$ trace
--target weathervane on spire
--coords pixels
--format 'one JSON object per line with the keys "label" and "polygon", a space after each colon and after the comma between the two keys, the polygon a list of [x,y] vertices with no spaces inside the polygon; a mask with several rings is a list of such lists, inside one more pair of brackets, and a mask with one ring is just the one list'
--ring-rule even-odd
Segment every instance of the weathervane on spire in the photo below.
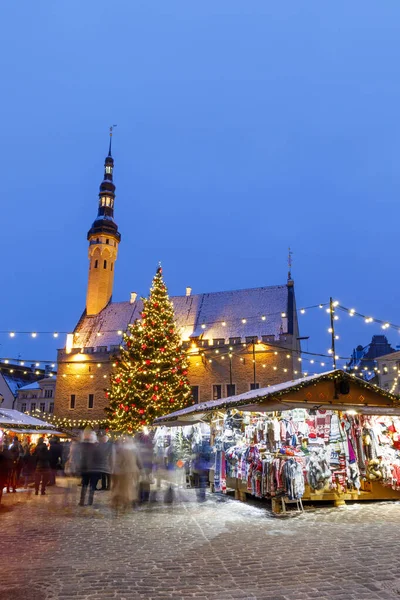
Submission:
{"label": "weathervane on spire", "polygon": [[109,151],[108,156],[111,156],[112,138],[113,132],[113,128],[117,127],[117,125],[115,124],[111,126],[110,125],[109,132],[110,139],[109,146]]}
{"label": "weathervane on spire", "polygon": [[292,253],[290,246],[288,249],[288,281],[291,281],[292,279],[292,272],[291,274],[292,268],[292,261],[293,251]]}

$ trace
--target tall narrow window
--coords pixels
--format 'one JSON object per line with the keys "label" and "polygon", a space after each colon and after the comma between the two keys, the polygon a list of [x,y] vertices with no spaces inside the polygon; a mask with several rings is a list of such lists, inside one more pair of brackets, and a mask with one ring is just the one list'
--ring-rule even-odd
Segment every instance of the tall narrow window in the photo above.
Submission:
{"label": "tall narrow window", "polygon": [[227,384],[227,395],[228,397],[233,396],[236,394],[236,384]]}
{"label": "tall narrow window", "polygon": [[32,401],[30,409],[32,413],[33,412],[36,410],[36,404],[37,403],[33,402]]}
{"label": "tall narrow window", "polygon": [[89,394],[88,399],[88,407],[89,409],[93,409],[94,403],[94,394]]}
{"label": "tall narrow window", "polygon": [[199,386],[195,385],[196,386],[191,386],[191,389],[194,403],[198,403],[199,401]]}
{"label": "tall narrow window", "polygon": [[105,269],[107,269],[107,260],[104,260],[103,267]]}
{"label": "tall narrow window", "polygon": [[40,410],[41,412],[45,412],[45,404],[46,403],[42,402],[40,404]]}
{"label": "tall narrow window", "polygon": [[54,402],[50,403],[49,408],[49,413],[52,414],[54,413],[54,403],[52,403]]}
{"label": "tall narrow window", "polygon": [[111,271],[113,271],[113,263],[111,263]]}
{"label": "tall narrow window", "polygon": [[216,400],[222,398],[222,385],[220,384],[214,384],[213,387],[213,400]]}
{"label": "tall narrow window", "polygon": [[107,237],[106,242],[106,244],[109,245],[109,240]]}
{"label": "tall narrow window", "polygon": [[96,259],[94,263],[94,268],[97,269],[98,267],[98,260]]}
{"label": "tall narrow window", "polygon": [[70,397],[70,409],[75,409],[75,394],[72,394]]}
{"label": "tall narrow window", "polygon": [[26,412],[26,408],[27,404],[26,403],[22,403],[21,407],[21,411],[24,412]]}

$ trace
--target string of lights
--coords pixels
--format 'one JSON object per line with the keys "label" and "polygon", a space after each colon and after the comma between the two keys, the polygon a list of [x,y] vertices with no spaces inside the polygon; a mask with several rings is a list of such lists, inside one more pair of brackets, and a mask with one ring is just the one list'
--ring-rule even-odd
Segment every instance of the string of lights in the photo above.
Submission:
{"label": "string of lights", "polygon": [[[276,312],[266,313],[250,316],[245,316],[234,319],[224,319],[209,321],[203,321],[200,326],[204,329],[211,325],[212,326],[219,325],[226,326],[229,324],[240,323],[245,324],[251,321],[259,320],[264,321],[269,317],[279,315],[283,318],[287,318],[287,312],[275,311]],[[57,338],[61,335],[67,335],[71,332],[65,331],[34,331],[11,329],[13,330],[0,330],[0,335],[7,335],[12,338],[14,338],[18,335],[28,335],[34,339],[41,335],[50,335],[55,338]],[[300,314],[304,315],[309,310],[317,308],[323,308],[330,303],[320,303],[313,305],[307,306],[299,310]],[[121,330],[101,330],[95,333],[98,336],[111,333],[122,336],[125,331]],[[186,322],[185,327],[193,327],[197,326],[197,322],[187,323]],[[75,335],[83,335],[87,332],[81,332],[77,331]]]}
{"label": "string of lights", "polygon": [[370,324],[373,323],[381,325],[381,328],[384,330],[392,328],[400,332],[400,325],[395,324],[387,320],[372,317],[365,314],[359,312],[352,308],[351,309],[339,304],[337,306],[340,311],[347,313],[351,317],[358,317],[363,319],[366,324]]}
{"label": "string of lights", "polygon": [[61,429],[69,429],[85,427],[101,426],[104,427],[108,424],[106,419],[73,419],[66,417],[58,417],[52,413],[49,413],[36,408],[32,411],[26,411],[25,414],[37,418],[47,421],[47,422],[56,426]]}

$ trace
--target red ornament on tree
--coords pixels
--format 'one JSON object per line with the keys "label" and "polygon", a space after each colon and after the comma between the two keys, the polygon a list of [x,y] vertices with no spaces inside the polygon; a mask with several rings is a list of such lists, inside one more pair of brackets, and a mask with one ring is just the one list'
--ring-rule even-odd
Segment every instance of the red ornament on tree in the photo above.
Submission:
{"label": "red ornament on tree", "polygon": [[146,344],[142,344],[141,348],[143,349],[141,350],[146,350],[147,346]]}
{"label": "red ornament on tree", "polygon": [[160,352],[164,353],[165,352],[165,348],[163,346],[161,349],[160,347]]}
{"label": "red ornament on tree", "polygon": [[150,365],[151,364],[151,360],[148,359],[144,362],[146,362],[146,365]]}
{"label": "red ornament on tree", "polygon": [[139,414],[144,414],[145,410],[143,409],[139,409],[138,413],[139,411]]}

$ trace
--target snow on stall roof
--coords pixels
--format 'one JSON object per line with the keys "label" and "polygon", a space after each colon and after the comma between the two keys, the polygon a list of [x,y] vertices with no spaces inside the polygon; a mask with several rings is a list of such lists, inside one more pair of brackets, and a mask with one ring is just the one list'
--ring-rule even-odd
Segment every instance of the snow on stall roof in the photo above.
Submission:
{"label": "snow on stall roof", "polygon": [[285,382],[264,388],[261,388],[233,396],[210,401],[202,402],[158,418],[154,423],[159,423],[168,420],[172,418],[200,412],[210,411],[229,404],[236,405],[246,405],[250,401],[254,403],[261,400],[275,395],[301,383],[311,382],[325,376],[332,374],[333,371],[323,373],[309,376],[290,381]]}
{"label": "snow on stall roof", "polygon": [[12,409],[0,409],[0,425],[13,425],[11,426],[23,425],[42,426],[47,429],[54,429],[53,425],[42,420],[34,417],[29,416],[19,411]]}
{"label": "snow on stall roof", "polygon": [[[330,378],[335,374],[350,379],[350,375],[344,371],[338,369],[335,371],[329,371],[318,374],[311,375],[294,380],[281,383],[276,385],[249,391],[238,395],[211,401],[199,403],[178,411],[160,417],[153,422],[159,424],[188,415],[202,412],[206,412],[231,405],[237,407],[260,403],[265,399],[272,398],[278,394],[289,393],[292,388],[300,384],[305,385],[318,381]],[[367,386],[376,393],[387,393],[379,388],[358,379],[354,377],[354,382],[364,386]],[[394,400],[396,397],[392,395]]]}
{"label": "snow on stall roof", "polygon": [[[287,318],[282,316],[288,309],[288,289],[286,285],[218,292],[171,297],[175,311],[176,322],[183,339],[200,336],[210,339],[238,337],[270,335],[277,337],[282,333],[287,333]],[[128,302],[111,303],[96,316],[84,316],[75,330],[74,347],[89,347],[119,345],[122,337],[117,334],[117,330],[126,330],[127,326],[140,316],[142,309],[141,299],[132,304]],[[246,323],[242,323],[242,319],[246,319]],[[260,319],[265,315],[265,320]],[[101,335],[97,336],[98,331]]]}

